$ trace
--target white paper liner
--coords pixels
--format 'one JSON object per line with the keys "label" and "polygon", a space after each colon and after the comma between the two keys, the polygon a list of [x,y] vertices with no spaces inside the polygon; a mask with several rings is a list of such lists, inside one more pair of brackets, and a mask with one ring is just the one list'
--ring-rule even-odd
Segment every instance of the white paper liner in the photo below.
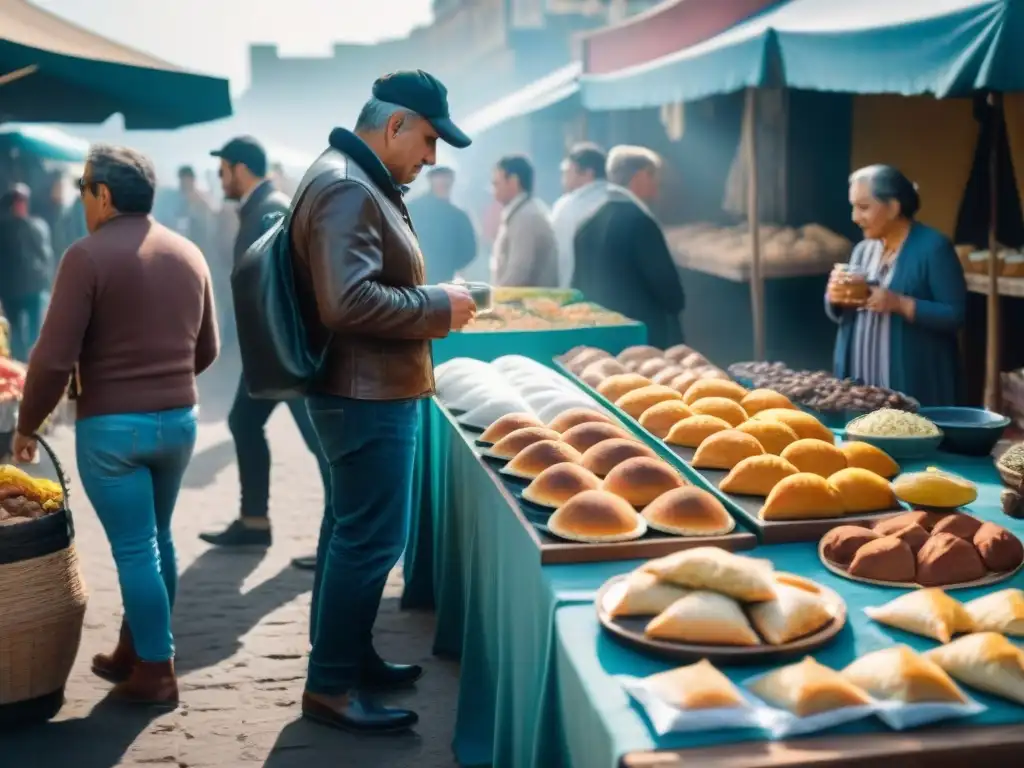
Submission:
{"label": "white paper liner", "polygon": [[[779,739],[818,732],[869,717],[877,713],[880,703],[872,699],[870,704],[846,707],[810,716],[800,717],[786,710],[775,708],[757,698],[756,700],[770,711],[772,720],[766,728],[771,734],[771,739]],[[759,680],[772,672],[768,672],[743,681],[744,688],[749,688]]]}
{"label": "white paper liner", "polygon": [[986,711],[987,707],[966,695],[967,703],[908,703],[889,701],[878,702],[877,716],[892,729],[900,731],[918,727],[939,721],[972,716]]}
{"label": "white paper liner", "polygon": [[692,710],[681,710],[668,704],[649,688],[645,679],[628,676],[616,676],[617,680],[633,699],[639,702],[656,734],[662,736],[672,733],[683,733],[703,730],[743,728],[768,728],[773,718],[772,711],[755,699],[740,691],[749,706],[745,707]]}

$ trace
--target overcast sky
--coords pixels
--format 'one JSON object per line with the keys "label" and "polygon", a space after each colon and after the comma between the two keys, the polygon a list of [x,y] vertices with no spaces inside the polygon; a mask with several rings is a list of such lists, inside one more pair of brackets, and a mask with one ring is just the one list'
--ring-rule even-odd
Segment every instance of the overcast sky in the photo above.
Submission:
{"label": "overcast sky", "polygon": [[240,93],[248,84],[248,44],[253,43],[277,43],[283,54],[328,55],[335,41],[368,42],[405,35],[415,26],[429,21],[431,0],[32,0],[37,4],[104,35],[149,52],[160,58],[194,69],[231,78],[233,93]]}

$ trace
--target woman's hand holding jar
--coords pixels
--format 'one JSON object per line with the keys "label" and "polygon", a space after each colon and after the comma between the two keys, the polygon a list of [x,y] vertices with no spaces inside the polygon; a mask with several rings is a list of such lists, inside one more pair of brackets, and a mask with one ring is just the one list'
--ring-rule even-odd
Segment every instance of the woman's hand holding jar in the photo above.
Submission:
{"label": "woman's hand holding jar", "polygon": [[847,264],[836,264],[830,275],[827,288],[828,299],[831,304],[842,307],[862,307],[869,298],[869,288],[866,275],[852,268]]}

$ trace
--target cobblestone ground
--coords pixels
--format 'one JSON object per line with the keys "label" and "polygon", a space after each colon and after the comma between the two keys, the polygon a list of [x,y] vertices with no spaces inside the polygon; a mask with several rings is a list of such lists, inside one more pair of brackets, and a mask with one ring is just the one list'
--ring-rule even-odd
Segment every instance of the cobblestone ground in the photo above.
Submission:
{"label": "cobblestone ground", "polygon": [[[148,765],[188,768],[263,766],[270,768],[333,766],[377,768],[431,768],[454,765],[450,750],[458,675],[458,665],[431,657],[432,615],[398,611],[402,574],[396,569],[389,582],[375,632],[377,647],[386,658],[423,664],[428,671],[415,690],[390,697],[393,703],[414,707],[422,718],[416,733],[404,736],[355,737],[325,729],[299,719],[299,704],[305,672],[311,575],[289,567],[290,557],[312,553],[322,507],[322,491],[314,465],[284,407],[277,410],[268,427],[273,453],[272,517],[275,541],[268,553],[227,553],[211,550],[196,538],[200,531],[219,528],[236,516],[238,492],[233,446],[223,418],[234,378],[228,365],[203,382],[204,402],[199,443],[176,510],[174,524],[181,576],[175,625],[183,704],[176,712],[154,716],[102,704],[109,685],[89,674],[89,660],[94,653],[112,648],[121,618],[119,590],[108,544],[82,491],[73,492],[79,549],[90,593],[82,645],[67,688],[67,704],[55,722],[16,734],[0,734],[0,766],[7,768],[105,768]],[[51,441],[69,469],[75,489],[80,488],[75,471],[73,432],[62,428]]]}

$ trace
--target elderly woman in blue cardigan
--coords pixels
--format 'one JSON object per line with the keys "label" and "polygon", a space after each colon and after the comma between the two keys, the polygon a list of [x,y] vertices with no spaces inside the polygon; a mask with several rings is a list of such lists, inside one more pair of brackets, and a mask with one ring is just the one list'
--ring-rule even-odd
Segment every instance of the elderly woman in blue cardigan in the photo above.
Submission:
{"label": "elderly woman in blue cardigan", "polygon": [[839,325],[834,358],[835,375],[898,391],[917,399],[924,406],[956,405],[959,386],[958,331],[964,323],[966,288],[963,270],[950,241],[938,231],[913,220],[921,202],[915,186],[895,167],[874,164],[851,174],[849,195],[853,221],[862,229],[865,239],[854,246],[849,269],[865,274],[871,287],[868,299],[857,307],[835,300],[841,289],[835,272],[830,278],[825,301],[827,315]]}

